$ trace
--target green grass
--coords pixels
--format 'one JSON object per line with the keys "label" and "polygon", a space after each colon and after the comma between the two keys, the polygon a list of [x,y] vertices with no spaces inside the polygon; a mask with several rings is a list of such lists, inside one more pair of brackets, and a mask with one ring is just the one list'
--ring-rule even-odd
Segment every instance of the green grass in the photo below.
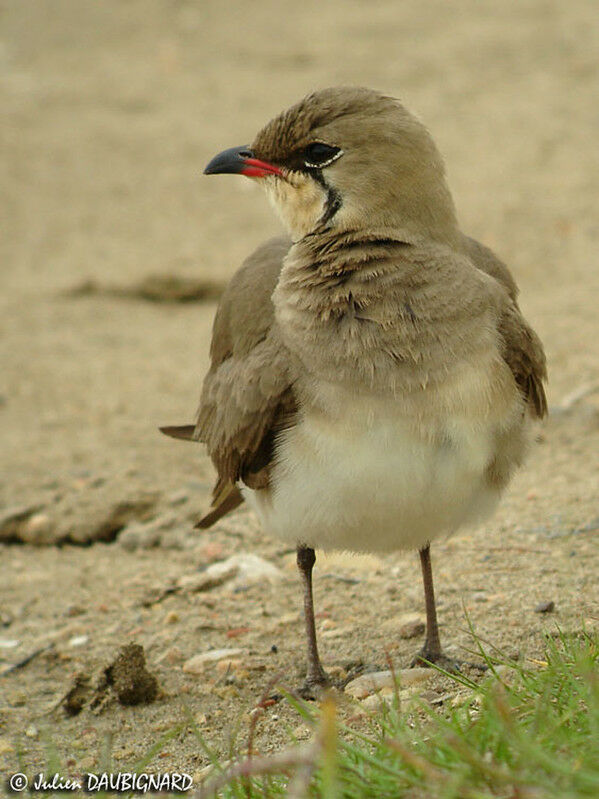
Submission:
{"label": "green grass", "polygon": [[[194,786],[190,795],[228,799],[268,799],[272,797],[334,799],[488,799],[579,799],[599,796],[599,638],[585,633],[575,637],[562,635],[548,641],[544,659],[526,665],[487,657],[480,645],[479,652],[487,661],[490,671],[479,685],[460,675],[451,677],[463,700],[455,707],[450,702],[432,709],[426,702],[401,704],[398,691],[390,706],[381,700],[380,708],[358,729],[341,723],[333,698],[318,707],[286,697],[304,722],[313,729],[310,742],[296,742],[290,732],[288,746],[273,756],[239,756],[224,768],[203,738],[190,711],[183,707],[186,718],[160,738],[129,771],[146,771],[172,738],[189,734],[213,763],[213,772],[202,786]],[[45,774],[64,773],[50,731],[45,737],[47,762]],[[111,740],[105,741],[99,771],[111,771]],[[27,772],[20,747],[16,748],[21,771]]]}
{"label": "green grass", "polygon": [[504,669],[496,668],[501,660],[488,661],[491,670],[480,686],[458,676],[456,688],[467,694],[461,707],[429,709],[426,705],[402,711],[398,702],[373,714],[367,733],[357,732],[339,722],[333,701],[326,701],[319,710],[289,699],[314,731],[309,744],[291,744],[284,752],[268,757],[241,758],[226,771],[217,769],[201,795],[243,799],[280,796],[361,799],[405,797],[412,799],[484,799],[489,796],[516,799],[575,799],[599,796],[599,640],[587,634],[574,639],[563,636],[548,642],[545,659],[529,666],[504,662]]}

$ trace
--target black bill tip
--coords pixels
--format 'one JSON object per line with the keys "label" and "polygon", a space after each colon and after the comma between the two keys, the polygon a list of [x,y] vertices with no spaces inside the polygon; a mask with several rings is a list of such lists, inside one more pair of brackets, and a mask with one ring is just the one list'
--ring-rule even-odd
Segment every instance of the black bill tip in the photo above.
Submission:
{"label": "black bill tip", "polygon": [[204,170],[204,174],[208,175],[215,174],[243,174],[247,164],[247,160],[254,157],[252,151],[247,147],[232,147],[216,155],[208,164]]}

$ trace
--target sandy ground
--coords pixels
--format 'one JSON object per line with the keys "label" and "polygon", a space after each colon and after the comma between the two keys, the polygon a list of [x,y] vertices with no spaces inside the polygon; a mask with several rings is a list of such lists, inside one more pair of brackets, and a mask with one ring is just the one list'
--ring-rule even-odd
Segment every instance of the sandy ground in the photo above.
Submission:
{"label": "sandy ground", "polygon": [[[215,151],[248,141],[267,119],[314,87],[343,83],[370,85],[395,94],[426,121],[443,152],[464,230],[493,247],[510,264],[521,287],[523,309],[545,343],[550,366],[552,414],[525,469],[519,474],[493,521],[434,547],[442,633],[450,650],[471,647],[464,608],[481,636],[509,654],[539,656],[545,632],[597,624],[599,413],[592,387],[599,381],[596,255],[599,231],[592,208],[598,191],[596,46],[595,12],[587,0],[505,2],[314,2],[194,3],[181,0],[16,0],[0,3],[0,86],[2,94],[2,259],[0,409],[3,516],[24,509],[0,557],[0,766],[3,773],[16,769],[19,751],[27,774],[44,766],[54,745],[65,773],[101,768],[108,739],[115,769],[129,768],[163,734],[191,714],[206,738],[224,755],[235,730],[244,743],[248,713],[276,673],[292,684],[304,668],[299,586],[291,553],[262,535],[247,511],[200,535],[190,525],[206,504],[212,472],[203,451],[159,437],[157,426],[191,420],[206,364],[214,303],[171,305],[98,295],[71,298],[63,293],[87,279],[128,286],[156,273],[225,281],[254,246],[279,228],[257,188],[238,178],[203,179],[200,171]],[[413,553],[384,558],[332,557],[317,564],[315,588],[324,662],[340,674],[354,663],[383,667],[387,650],[398,667],[406,665],[421,642],[395,635],[403,613],[422,613],[419,567]],[[59,704],[79,672],[94,680],[123,644],[139,642],[163,691],[153,704],[125,708],[112,698],[69,718]],[[205,591],[172,590],[178,579],[234,553],[256,553],[282,570],[278,582],[229,581]],[[185,725],[152,762],[153,769],[199,772],[208,760]],[[299,722],[280,704],[260,721],[257,746],[265,751],[277,747]],[[239,648],[228,671],[214,663],[197,675],[182,670],[187,660],[212,648]],[[16,541],[39,540],[106,538],[89,546],[37,546]],[[555,601],[553,614],[534,613],[538,602]],[[20,669],[6,670],[39,649],[45,650]]]}

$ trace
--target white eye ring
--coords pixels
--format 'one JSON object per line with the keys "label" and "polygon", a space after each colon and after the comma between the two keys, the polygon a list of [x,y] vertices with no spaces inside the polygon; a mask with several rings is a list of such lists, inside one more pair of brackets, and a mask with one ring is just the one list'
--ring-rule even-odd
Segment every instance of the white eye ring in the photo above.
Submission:
{"label": "white eye ring", "polygon": [[[307,160],[304,161],[305,166],[311,168],[319,169],[328,166],[344,154],[344,152],[342,149],[338,149],[329,159],[323,162],[316,163],[312,163]],[[313,142],[316,143],[327,144],[324,142]]]}

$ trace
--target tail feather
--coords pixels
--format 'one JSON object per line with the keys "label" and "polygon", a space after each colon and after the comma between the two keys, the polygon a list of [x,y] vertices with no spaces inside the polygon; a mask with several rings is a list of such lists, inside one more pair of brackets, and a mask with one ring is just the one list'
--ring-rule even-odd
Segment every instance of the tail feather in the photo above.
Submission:
{"label": "tail feather", "polygon": [[239,489],[236,485],[231,485],[229,490],[225,495],[224,493],[217,499],[218,504],[214,505],[207,515],[201,518],[194,528],[205,529],[210,527],[222,517],[243,503],[244,499]]}
{"label": "tail feather", "polygon": [[198,441],[195,433],[196,429],[196,425],[183,425],[181,426],[164,426],[159,428],[160,432],[170,437],[182,440]]}

